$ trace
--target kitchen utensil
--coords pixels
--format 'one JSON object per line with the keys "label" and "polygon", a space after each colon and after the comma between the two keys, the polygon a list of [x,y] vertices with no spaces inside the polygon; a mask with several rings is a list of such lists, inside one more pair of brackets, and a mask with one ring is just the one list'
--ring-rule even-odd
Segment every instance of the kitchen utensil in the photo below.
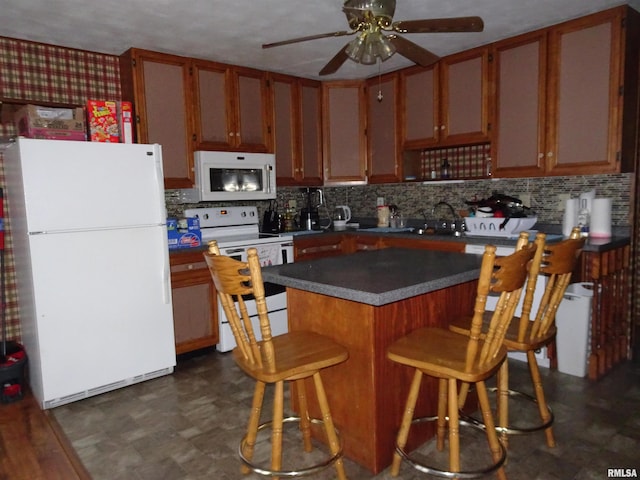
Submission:
{"label": "kitchen utensil", "polygon": [[262,233],[279,233],[281,225],[280,224],[280,216],[277,210],[277,204],[274,200],[270,200],[268,209],[264,213],[263,218]]}

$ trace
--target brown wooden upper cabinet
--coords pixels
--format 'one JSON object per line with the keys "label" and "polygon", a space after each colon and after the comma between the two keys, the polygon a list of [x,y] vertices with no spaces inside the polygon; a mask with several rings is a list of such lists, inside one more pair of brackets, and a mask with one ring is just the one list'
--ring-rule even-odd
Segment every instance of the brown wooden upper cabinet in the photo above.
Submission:
{"label": "brown wooden upper cabinet", "polygon": [[401,150],[399,104],[400,87],[399,89],[400,75],[396,72],[379,77],[370,78],[366,83],[367,111],[367,177],[369,183],[394,183],[401,181]]}
{"label": "brown wooden upper cabinet", "polygon": [[324,184],[361,184],[366,182],[366,137],[365,133],[366,111],[366,102],[364,82],[358,81],[338,81],[322,83],[323,97],[324,180]]}
{"label": "brown wooden upper cabinet", "polygon": [[122,86],[122,98],[133,103],[135,111],[137,143],[157,143],[162,145],[165,188],[190,188],[193,184],[193,155],[191,118],[192,106],[190,68],[190,59],[137,49],[130,49],[120,57],[120,71]]}
{"label": "brown wooden upper cabinet", "polygon": [[414,149],[484,142],[489,140],[490,116],[490,90],[489,47],[481,47],[443,58],[438,63],[426,68],[420,67],[412,67],[401,71],[401,100],[403,145],[404,149]]}
{"label": "brown wooden upper cabinet", "polygon": [[194,97],[195,150],[226,150],[248,152],[272,152],[269,100],[266,72],[247,68],[231,66],[207,61],[193,60]]}
{"label": "brown wooden upper cabinet", "polygon": [[283,186],[292,186],[299,185],[315,186],[322,185],[322,134],[321,111],[322,92],[320,82],[279,74],[269,73],[269,82],[273,108],[274,144],[276,159],[277,184]]}
{"label": "brown wooden upper cabinet", "polygon": [[636,146],[638,83],[638,51],[637,47],[638,31],[638,13],[626,7],[619,7],[497,43],[494,49],[496,100],[494,148],[495,175],[503,177],[592,174],[632,170]]}

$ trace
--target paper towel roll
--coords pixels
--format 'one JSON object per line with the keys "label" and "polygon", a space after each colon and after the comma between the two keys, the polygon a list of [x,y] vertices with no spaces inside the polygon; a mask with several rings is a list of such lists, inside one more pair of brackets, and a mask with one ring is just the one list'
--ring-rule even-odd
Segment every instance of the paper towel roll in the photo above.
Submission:
{"label": "paper towel roll", "polygon": [[604,238],[611,237],[611,222],[612,200],[611,198],[595,198],[592,203],[592,207],[590,229],[590,236],[598,238]]}
{"label": "paper towel roll", "polygon": [[579,209],[579,198],[571,198],[566,200],[564,213],[563,220],[563,236],[569,237],[571,233],[573,227],[577,226],[577,216]]}

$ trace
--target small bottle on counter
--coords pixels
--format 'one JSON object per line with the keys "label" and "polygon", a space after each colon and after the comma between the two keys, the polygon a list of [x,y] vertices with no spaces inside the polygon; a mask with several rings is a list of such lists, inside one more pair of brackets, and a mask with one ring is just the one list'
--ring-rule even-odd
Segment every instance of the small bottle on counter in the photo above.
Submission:
{"label": "small bottle on counter", "polygon": [[582,198],[581,203],[581,208],[579,211],[577,218],[578,227],[580,228],[581,236],[584,237],[589,237],[589,224],[590,218],[589,211],[587,207],[587,200]]}
{"label": "small bottle on counter", "polygon": [[441,178],[444,179],[449,179],[451,176],[450,168],[450,164],[447,158],[445,158],[442,163],[441,168]]}

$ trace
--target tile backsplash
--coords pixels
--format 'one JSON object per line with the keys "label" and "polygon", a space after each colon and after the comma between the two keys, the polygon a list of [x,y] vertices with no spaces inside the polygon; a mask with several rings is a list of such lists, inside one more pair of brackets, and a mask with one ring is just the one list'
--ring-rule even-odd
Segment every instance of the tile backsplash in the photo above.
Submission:
{"label": "tile backsplash", "polygon": [[[329,215],[335,205],[350,205],[354,218],[374,218],[376,214],[376,197],[384,197],[387,204],[397,205],[407,218],[422,219],[424,210],[430,213],[437,202],[444,201],[450,203],[457,211],[466,209],[465,200],[470,200],[486,198],[496,192],[518,197],[527,197],[531,199],[529,206],[535,211],[540,223],[561,224],[563,213],[559,195],[569,195],[576,198],[581,194],[595,189],[597,197],[612,197],[612,225],[618,227],[630,227],[630,201],[633,178],[632,174],[609,174],[603,175],[485,180],[467,180],[463,182],[436,182],[323,187],[327,210],[321,208],[320,215]],[[278,204],[280,211],[284,211],[285,204],[292,199],[296,200],[298,212],[304,205],[305,196],[299,188],[291,187],[278,187]],[[168,215],[180,216],[184,208],[206,205],[177,205],[167,202]],[[269,202],[235,202],[245,204],[257,204],[260,214]],[[225,205],[223,202],[210,205]]]}

